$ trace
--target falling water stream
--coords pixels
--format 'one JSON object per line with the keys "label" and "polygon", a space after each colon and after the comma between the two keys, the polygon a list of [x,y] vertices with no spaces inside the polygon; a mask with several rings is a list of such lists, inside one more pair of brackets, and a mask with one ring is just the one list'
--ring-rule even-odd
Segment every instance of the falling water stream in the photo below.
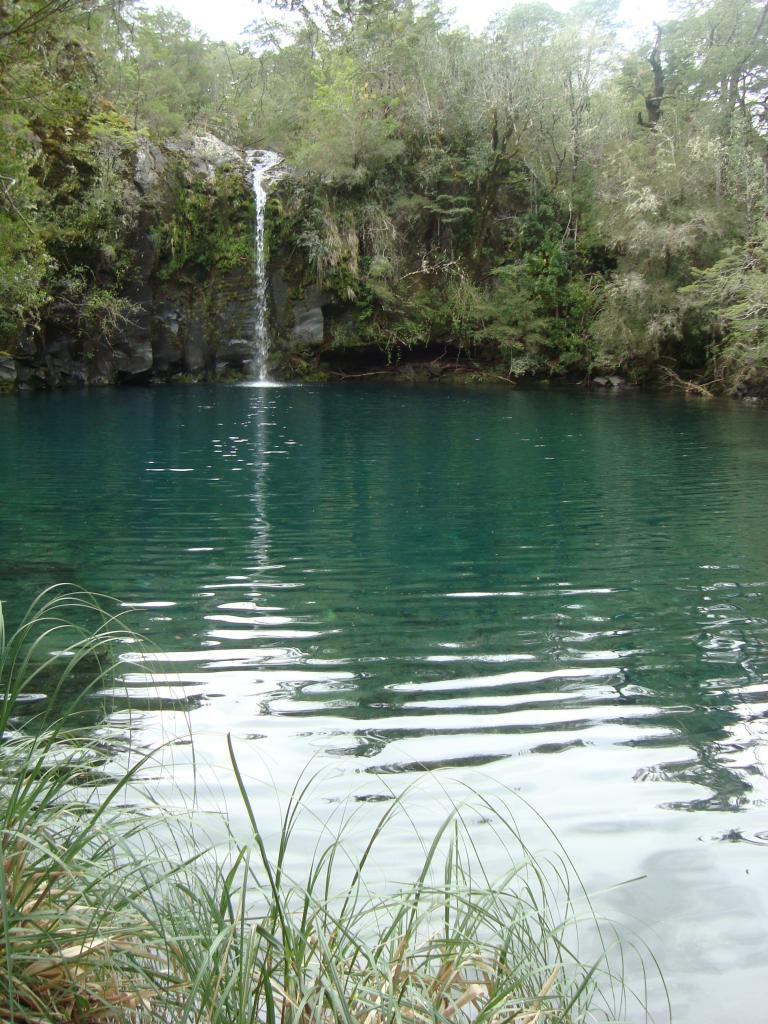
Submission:
{"label": "falling water stream", "polygon": [[246,155],[252,170],[252,182],[255,204],[255,221],[254,242],[255,258],[254,275],[255,279],[254,296],[254,350],[253,365],[255,379],[260,382],[267,382],[267,369],[268,337],[266,318],[266,277],[264,243],[264,214],[267,195],[264,185],[265,176],[283,160],[280,154],[266,150],[249,150]]}

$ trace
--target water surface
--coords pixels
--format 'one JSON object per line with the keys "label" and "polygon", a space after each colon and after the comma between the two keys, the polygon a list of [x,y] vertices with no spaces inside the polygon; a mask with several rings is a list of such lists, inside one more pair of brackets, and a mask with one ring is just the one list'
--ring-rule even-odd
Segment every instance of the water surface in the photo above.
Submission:
{"label": "water surface", "polygon": [[[115,722],[131,708],[131,728],[144,740],[193,733],[197,751],[212,764],[226,764],[225,735],[233,734],[241,764],[254,785],[288,785],[308,762],[322,771],[321,800],[378,801],[420,776],[447,790],[468,780],[490,797],[516,790],[550,821],[592,890],[642,874],[646,878],[605,898],[608,912],[645,922],[672,989],[675,1019],[688,1024],[725,1018],[759,1019],[766,979],[762,956],[768,937],[766,774],[768,675],[768,419],[762,410],[649,396],[439,388],[311,387],[216,387],[0,396],[0,471],[5,482],[0,510],[0,592],[11,620],[41,587],[64,580],[118,596],[156,647],[149,661],[126,666],[127,695],[116,698]],[[208,780],[225,797],[232,787],[224,768]],[[183,785],[188,761],[181,746],[174,758]],[[398,860],[418,864],[419,850],[405,849]]]}

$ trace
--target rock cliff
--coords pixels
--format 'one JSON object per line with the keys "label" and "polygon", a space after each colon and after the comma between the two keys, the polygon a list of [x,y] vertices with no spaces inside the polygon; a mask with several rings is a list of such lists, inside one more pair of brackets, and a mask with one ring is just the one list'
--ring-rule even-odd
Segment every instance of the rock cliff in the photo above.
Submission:
{"label": "rock cliff", "polygon": [[[95,296],[106,296],[99,316],[88,318],[70,301],[51,302],[37,328],[29,331],[0,355],[0,387],[20,389],[157,382],[178,379],[209,379],[247,373],[253,345],[253,199],[244,155],[211,135],[201,135],[157,145],[141,137],[130,152],[129,181],[122,181],[124,207],[132,212],[123,255],[129,269],[116,288],[117,275],[108,264],[86,268]],[[117,295],[117,306],[109,307],[109,298]]]}

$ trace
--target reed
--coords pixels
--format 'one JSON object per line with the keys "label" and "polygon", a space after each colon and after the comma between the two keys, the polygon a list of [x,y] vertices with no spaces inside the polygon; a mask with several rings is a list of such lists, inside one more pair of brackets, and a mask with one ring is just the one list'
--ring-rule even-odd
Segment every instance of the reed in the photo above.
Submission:
{"label": "reed", "polygon": [[[312,779],[302,782],[290,797],[276,841],[264,838],[230,739],[230,762],[250,827],[249,838],[216,853],[202,842],[193,812],[161,816],[139,797],[142,778],[157,752],[134,753],[131,766],[119,770],[121,751],[95,742],[93,729],[73,728],[71,715],[55,720],[45,711],[29,717],[30,694],[43,687],[51,703],[88,669],[88,684],[71,698],[78,711],[86,694],[120,680],[114,647],[132,638],[103,602],[70,588],[56,588],[38,600],[15,632],[6,638],[0,607],[0,901],[0,1020],[28,1024],[57,1021],[233,1024],[568,1024],[595,1019],[615,1020],[628,1009],[621,977],[611,970],[605,941],[594,960],[584,963],[574,945],[578,929],[572,869],[563,856],[543,861],[529,852],[516,831],[509,807],[490,806],[479,791],[451,810],[433,837],[413,836],[424,848],[423,866],[415,880],[381,890],[374,869],[376,849],[408,813],[409,794],[391,802],[363,843],[353,841],[350,815],[342,828],[318,828],[316,845],[294,856],[294,844],[306,844],[306,829],[296,828],[312,805]],[[469,823],[479,813],[511,854],[502,877],[488,878]],[[288,868],[299,860],[307,866],[298,878]]]}

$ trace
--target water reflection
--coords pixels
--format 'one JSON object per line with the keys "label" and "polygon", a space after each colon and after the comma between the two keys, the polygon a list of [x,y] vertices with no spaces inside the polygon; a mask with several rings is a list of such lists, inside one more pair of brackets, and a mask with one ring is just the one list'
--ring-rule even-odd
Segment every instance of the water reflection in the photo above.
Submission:
{"label": "water reflection", "polygon": [[[690,858],[701,866],[701,884],[753,898],[743,932],[765,935],[762,913],[766,729],[768,704],[768,543],[763,526],[768,490],[763,454],[764,418],[756,411],[629,396],[619,402],[583,395],[305,387],[181,389],[78,395],[18,396],[0,404],[5,479],[24,480],[0,507],[0,530],[14,561],[1,568],[6,597],[15,603],[63,575],[88,588],[116,593],[152,643],[142,654],[126,649],[121,685],[107,692],[112,722],[148,744],[175,739],[174,780],[195,786],[190,734],[222,791],[231,790],[224,737],[231,733],[253,785],[288,784],[312,758],[329,773],[323,799],[353,798],[373,806],[419,777],[443,786],[480,777],[486,794],[516,789],[542,811],[596,884],[648,873],[639,902],[663,920],[665,905],[674,909]],[[707,920],[723,943],[732,918],[725,895],[677,925],[685,937]],[[707,982],[699,977],[681,1020],[707,1019]],[[727,971],[735,971],[736,953],[723,953]]]}

